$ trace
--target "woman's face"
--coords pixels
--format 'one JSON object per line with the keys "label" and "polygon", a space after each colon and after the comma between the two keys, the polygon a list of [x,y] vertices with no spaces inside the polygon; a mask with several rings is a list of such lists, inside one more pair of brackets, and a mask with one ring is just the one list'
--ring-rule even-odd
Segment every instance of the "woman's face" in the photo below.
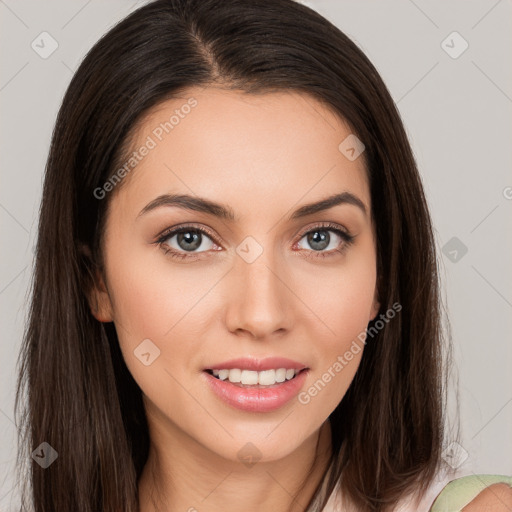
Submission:
{"label": "woman's face", "polygon": [[[125,363],[143,392],[151,434],[174,440],[179,436],[224,459],[240,460],[245,450],[254,450],[262,460],[275,460],[292,452],[319,429],[346,393],[362,357],[362,334],[379,309],[376,299],[376,258],[369,189],[363,160],[347,126],[316,100],[300,93],[274,93],[255,95],[210,88],[193,88],[179,98],[161,104],[140,123],[132,149],[136,153],[125,168],[123,183],[104,187],[110,203],[103,243],[106,293],[99,287],[93,299],[99,306],[95,314],[100,321],[114,321]],[[262,388],[233,382],[243,378],[245,382],[285,380]],[[322,209],[322,200],[344,193],[338,203]],[[288,382],[282,370],[306,369]],[[168,233],[178,227],[187,227],[179,234]],[[222,380],[205,370],[217,369]],[[261,361],[270,358],[284,358],[291,361]],[[172,196],[181,196],[181,201],[172,203]],[[243,357],[247,361],[227,363]]]}

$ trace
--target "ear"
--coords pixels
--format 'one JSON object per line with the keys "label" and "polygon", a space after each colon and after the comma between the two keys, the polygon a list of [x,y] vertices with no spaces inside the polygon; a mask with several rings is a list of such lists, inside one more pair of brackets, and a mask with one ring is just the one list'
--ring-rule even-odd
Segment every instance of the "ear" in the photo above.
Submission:
{"label": "ear", "polygon": [[374,297],[370,314],[368,321],[374,320],[376,317],[380,309],[381,304],[380,304],[378,296],[378,290],[376,286],[375,290]]}
{"label": "ear", "polygon": [[89,278],[85,291],[91,312],[96,319],[101,322],[113,322],[113,312],[112,303],[106,286],[104,277],[98,268],[94,265],[92,256],[89,247],[82,245],[80,247],[80,252],[87,261],[87,265],[89,269],[95,269],[89,273]]}
{"label": "ear", "polygon": [[101,322],[113,322],[113,310],[111,300],[102,275],[97,270],[94,282],[94,286],[89,290],[88,297],[89,306],[94,317]]}

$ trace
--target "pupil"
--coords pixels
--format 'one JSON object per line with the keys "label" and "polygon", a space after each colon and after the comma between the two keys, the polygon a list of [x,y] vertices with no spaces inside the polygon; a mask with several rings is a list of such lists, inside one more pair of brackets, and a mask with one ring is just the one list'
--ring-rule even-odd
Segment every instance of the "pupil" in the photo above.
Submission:
{"label": "pupil", "polygon": [[[177,238],[178,243],[183,250],[190,251],[196,249],[200,246],[201,242],[201,237],[199,233],[191,231],[187,231],[182,233],[178,233]],[[182,242],[185,242],[185,244],[189,244],[188,247],[183,245]]]}
{"label": "pupil", "polygon": [[308,242],[311,246],[313,248],[317,250],[322,250],[329,246],[330,236],[326,230],[318,230],[313,232],[308,235]]}

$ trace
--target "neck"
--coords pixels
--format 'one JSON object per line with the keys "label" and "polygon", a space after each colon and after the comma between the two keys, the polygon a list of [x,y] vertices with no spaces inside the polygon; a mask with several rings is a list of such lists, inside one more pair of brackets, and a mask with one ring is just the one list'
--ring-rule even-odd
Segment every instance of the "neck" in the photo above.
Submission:
{"label": "neck", "polygon": [[305,510],[327,469],[331,453],[331,435],[330,422],[326,421],[321,428],[303,442],[299,447],[282,459],[248,465],[221,457],[187,436],[177,437],[174,432],[155,443],[153,435],[148,459],[139,481],[139,500],[140,512],[166,512],[172,510],[192,512],[227,512],[271,510],[277,512],[301,512]]}

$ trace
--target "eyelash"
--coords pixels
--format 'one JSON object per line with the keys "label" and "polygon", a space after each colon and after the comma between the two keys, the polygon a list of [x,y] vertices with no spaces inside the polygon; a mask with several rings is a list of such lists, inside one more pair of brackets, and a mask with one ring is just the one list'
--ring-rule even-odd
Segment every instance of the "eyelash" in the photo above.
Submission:
{"label": "eyelash", "polygon": [[[196,231],[206,235],[217,245],[216,238],[214,234],[208,229],[191,224],[168,230],[162,233],[154,243],[162,249],[167,256],[180,260],[187,259],[195,261],[201,258],[200,253],[194,257],[193,253],[179,252],[169,247],[165,242],[174,235],[190,231]],[[336,224],[328,223],[321,223],[307,230],[299,235],[298,242],[305,236],[314,231],[331,231],[337,234],[343,241],[343,247],[340,249],[333,249],[329,251],[318,251],[302,249],[299,251],[305,251],[308,253],[315,253],[304,256],[307,258],[323,258],[332,257],[343,253],[353,242],[356,237],[341,229]]]}

